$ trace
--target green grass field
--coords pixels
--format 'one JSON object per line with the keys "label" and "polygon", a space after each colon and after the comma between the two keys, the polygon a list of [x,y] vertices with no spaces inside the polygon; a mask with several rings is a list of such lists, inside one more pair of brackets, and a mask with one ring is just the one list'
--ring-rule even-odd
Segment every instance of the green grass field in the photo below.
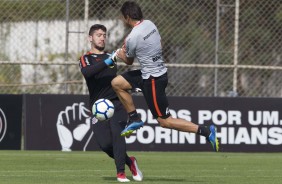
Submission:
{"label": "green grass field", "polygon": [[[193,184],[240,184],[244,183],[253,184],[282,184],[282,154],[276,153],[217,153],[179,152],[129,152],[129,154],[137,157],[139,166],[144,175],[144,181],[140,182],[134,182],[127,167],[126,172],[128,177],[132,183],[153,184],[178,184],[182,183]],[[47,151],[0,151],[0,183],[5,184],[86,184],[118,183],[116,180],[116,173],[113,160],[101,152],[69,152]]]}

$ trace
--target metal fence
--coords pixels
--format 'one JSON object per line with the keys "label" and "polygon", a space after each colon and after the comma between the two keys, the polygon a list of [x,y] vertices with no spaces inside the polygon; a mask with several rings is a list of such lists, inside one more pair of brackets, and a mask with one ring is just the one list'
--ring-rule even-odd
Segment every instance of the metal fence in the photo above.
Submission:
{"label": "metal fence", "polygon": [[[186,0],[136,0],[142,8],[145,19],[150,19],[157,25],[162,37],[164,55],[169,71],[169,85],[167,89],[167,94],[173,96],[230,96],[259,97],[282,97],[282,1],[274,0]],[[0,94],[9,93],[14,94],[21,93],[86,94],[87,90],[78,67],[78,57],[89,49],[89,44],[87,40],[87,33],[90,26],[95,23],[103,23],[108,29],[108,37],[107,50],[111,51],[120,47],[125,37],[130,31],[124,27],[119,17],[119,10],[124,0],[0,0]],[[123,65],[118,68],[120,73],[131,68]]]}

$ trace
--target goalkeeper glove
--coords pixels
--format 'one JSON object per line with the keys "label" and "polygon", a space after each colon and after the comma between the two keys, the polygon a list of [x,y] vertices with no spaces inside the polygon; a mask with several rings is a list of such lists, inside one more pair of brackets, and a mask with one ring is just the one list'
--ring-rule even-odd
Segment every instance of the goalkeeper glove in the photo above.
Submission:
{"label": "goalkeeper glove", "polygon": [[110,57],[105,60],[103,61],[107,64],[106,65],[110,66],[113,65],[114,61],[110,58],[112,57]]}
{"label": "goalkeeper glove", "polygon": [[105,65],[111,66],[115,65],[113,64],[116,63],[115,56],[116,58],[115,54],[116,54],[113,50],[113,52],[110,56],[110,57],[103,61],[107,64]]}

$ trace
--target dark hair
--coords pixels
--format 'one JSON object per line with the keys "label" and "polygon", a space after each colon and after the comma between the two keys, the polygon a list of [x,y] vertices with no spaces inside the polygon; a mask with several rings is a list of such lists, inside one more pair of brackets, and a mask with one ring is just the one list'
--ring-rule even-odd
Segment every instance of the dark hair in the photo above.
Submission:
{"label": "dark hair", "polygon": [[128,15],[131,19],[138,20],[142,20],[143,18],[143,16],[142,11],[140,7],[136,2],[132,1],[125,1],[120,10],[124,18],[126,18]]}
{"label": "dark hair", "polygon": [[100,29],[104,31],[105,33],[107,30],[107,28],[103,25],[99,24],[96,24],[92,25],[89,31],[89,35],[91,36],[94,32],[95,31]]}

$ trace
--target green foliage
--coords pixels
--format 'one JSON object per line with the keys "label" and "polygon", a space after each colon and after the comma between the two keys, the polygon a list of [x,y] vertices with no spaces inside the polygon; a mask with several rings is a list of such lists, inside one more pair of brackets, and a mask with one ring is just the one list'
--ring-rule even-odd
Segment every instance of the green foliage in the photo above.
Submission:
{"label": "green foliage", "polygon": [[[18,65],[2,65],[0,68],[0,84],[9,83],[7,84],[14,83],[19,83],[20,81],[20,66]],[[7,74],[7,73],[10,75],[4,75],[2,74]]]}
{"label": "green foliage", "polygon": [[60,16],[63,20],[65,17],[65,8],[66,6],[65,1],[59,0],[61,1],[56,1],[34,0],[28,0],[24,1],[20,0],[2,0],[0,4],[0,22],[10,22],[29,21],[48,20],[52,20],[54,19],[54,15],[56,15],[56,20]]}
{"label": "green foliage", "polygon": [[[161,34],[164,52],[165,61],[172,63],[186,63],[211,64],[215,63],[216,19],[216,1],[206,0],[135,0],[141,5],[145,19],[152,20],[157,26]],[[281,65],[279,58],[281,58],[282,48],[281,32],[282,28],[282,1],[273,0],[265,1],[252,1],[240,0],[239,29],[239,64],[256,65]],[[66,20],[66,0],[1,0],[0,5],[0,27],[2,31],[0,33],[0,60],[8,60],[9,58],[5,54],[6,40],[10,33],[9,27],[13,22],[30,21],[41,21]],[[232,64],[234,51],[234,26],[235,12],[234,7],[225,7],[220,9],[219,42],[220,51],[219,56],[219,64]],[[102,21],[105,20],[116,20],[116,25],[118,25],[120,7],[125,0],[89,0],[89,19]],[[84,20],[84,0],[69,0],[70,12],[69,20]],[[12,78],[8,75],[18,71],[17,67],[5,66],[0,68],[0,82],[7,84],[16,84],[20,78],[19,74]],[[188,78],[194,79],[190,83],[197,81],[205,74],[201,74],[195,69],[194,74],[190,68]],[[264,76],[253,75],[258,79],[263,80],[267,83],[274,81],[266,71]],[[51,53],[48,57],[50,61],[64,58],[63,54],[55,54]],[[123,42],[123,38],[119,41],[110,43],[106,46],[111,49],[121,45]],[[51,82],[57,81],[56,71],[52,71],[50,76],[54,79]],[[44,91],[48,91],[48,85],[45,90],[45,86],[36,88]],[[229,82],[224,88],[229,89],[233,82]],[[72,53],[73,58],[83,53]],[[50,45],[50,40],[46,39],[46,45]],[[232,1],[221,1],[223,4]],[[34,47],[38,47],[38,43],[34,43]],[[33,87],[28,87],[30,90],[32,92]],[[212,73],[207,77],[212,78]],[[7,74],[7,70],[12,72]],[[231,71],[227,75],[231,76]],[[179,79],[174,79],[178,83]],[[44,59],[39,56],[40,60]],[[126,31],[124,38],[128,32]],[[183,73],[187,73],[186,69]],[[19,91],[22,89],[15,89]]]}
{"label": "green foliage", "polygon": [[277,39],[281,33],[282,25],[282,20],[280,17],[282,6],[281,2],[277,4],[279,6],[270,6],[271,3],[267,3],[263,1],[259,3],[251,3],[243,2],[242,5],[240,17],[240,52],[241,50],[240,59],[240,63],[248,64],[265,65],[270,65],[270,60],[271,62],[273,56],[273,52],[281,52],[281,40]]}

